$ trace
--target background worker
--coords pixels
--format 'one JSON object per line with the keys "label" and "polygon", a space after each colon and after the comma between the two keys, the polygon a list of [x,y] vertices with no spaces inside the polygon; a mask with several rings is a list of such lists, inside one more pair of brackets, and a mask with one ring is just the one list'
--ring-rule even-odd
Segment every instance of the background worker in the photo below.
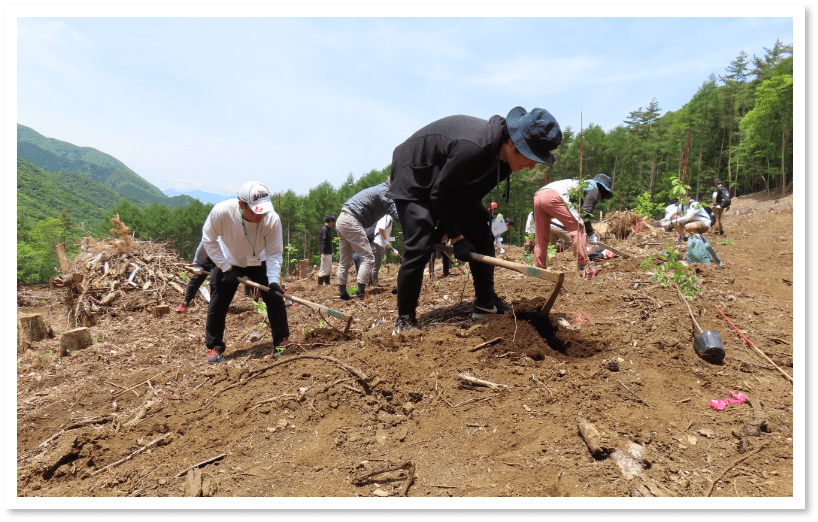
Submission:
{"label": "background worker", "polygon": [[495,233],[496,244],[499,246],[499,251],[501,254],[506,252],[502,246],[502,234],[506,231],[510,230],[514,224],[514,218],[504,218],[499,225],[503,227],[501,232],[498,225],[497,230]]}
{"label": "background worker", "polygon": [[[396,249],[394,249],[389,241],[392,228],[394,222],[388,214],[382,217],[374,226],[366,229],[367,238],[375,258],[375,262],[372,268],[370,278],[367,284],[370,286],[379,286],[378,277],[387,246],[396,256],[400,256]],[[358,254],[354,252],[353,257],[354,263],[356,267],[356,272],[360,270],[362,260]]]}
{"label": "background worker", "polygon": [[502,239],[501,234],[506,230],[504,217],[498,210],[498,206],[496,202],[491,202],[489,207],[492,216],[491,227],[495,242],[496,248],[500,253],[504,253],[504,250],[502,246]]}
{"label": "background worker", "polygon": [[724,210],[730,207],[731,201],[730,193],[728,188],[723,186],[720,179],[716,178],[714,181],[714,191],[712,195],[712,204],[715,221],[713,228],[713,232],[717,235],[724,235],[724,232],[722,224],[722,217]]}
{"label": "background worker", "polygon": [[375,258],[365,230],[376,225],[379,219],[387,213],[395,220],[399,222],[398,215],[394,202],[386,195],[390,185],[388,181],[378,185],[362,190],[345,202],[336,224],[339,241],[340,260],[337,275],[337,281],[341,300],[347,300],[352,299],[346,289],[349,270],[354,262],[352,253],[356,253],[363,260],[357,275],[357,282],[358,286],[356,296],[360,300],[365,299],[365,290],[375,263]]}
{"label": "background worker", "polygon": [[[261,297],[266,305],[274,346],[272,355],[282,353],[290,346],[286,307],[283,298],[277,293],[283,293],[279,281],[283,259],[282,225],[278,215],[274,210],[268,189],[259,182],[251,181],[242,186],[238,193],[238,198],[220,202],[212,208],[203,227],[202,241],[208,256],[216,265],[211,274],[210,281],[211,300],[208,309],[206,325],[206,347],[210,349],[206,362],[213,364],[224,361],[225,344],[223,339],[227,312],[239,284],[238,276],[268,287],[270,291],[260,291]],[[263,253],[265,260],[259,258]]]}
{"label": "background worker", "polygon": [[325,223],[322,227],[320,233],[320,238],[319,249],[321,257],[321,263],[318,275],[318,286],[325,284],[330,284],[332,261],[332,252],[333,248],[332,239],[332,228],[335,223],[335,216],[329,214],[325,216]]}
{"label": "background worker", "polygon": [[525,252],[529,254],[533,252],[534,247],[535,229],[535,222],[534,213],[533,211],[528,214],[525,229],[526,239],[524,245]]}
{"label": "background worker", "polygon": [[476,296],[473,314],[504,313],[509,307],[494,291],[494,266],[472,261],[472,252],[494,257],[494,240],[490,229],[491,213],[480,201],[503,180],[509,181],[511,173],[543,163],[552,166],[555,159],[553,152],[562,142],[562,133],[557,122],[551,114],[540,107],[529,112],[517,106],[505,118],[496,114],[488,120],[462,115],[445,117],[422,128],[394,149],[389,196],[395,201],[404,235],[405,254],[398,273],[397,294],[398,314],[392,334],[417,327],[416,310],[423,280],[423,273],[433,248],[436,225],[451,240],[456,260],[469,262]]}
{"label": "background worker", "polygon": [[711,220],[704,206],[699,202],[691,198],[687,195],[682,195],[679,200],[678,209],[676,216],[661,222],[661,226],[666,227],[671,224],[677,235],[676,241],[687,241],[686,234],[700,234],[708,231],[711,225]]}
{"label": "background worker", "polygon": [[197,292],[209,275],[202,272],[204,271],[211,272],[215,266],[212,260],[208,257],[202,241],[200,241],[193,259],[193,270],[194,274],[190,279],[187,286],[183,302],[177,307],[176,311],[180,313],[185,313],[190,304],[195,297]]}
{"label": "background worker", "polygon": [[[580,179],[566,179],[553,182],[538,190],[534,198],[534,207],[536,227],[535,266],[545,268],[547,260],[547,249],[550,233],[552,218],[557,218],[570,235],[574,252],[578,259],[578,268],[580,275],[589,278],[596,276],[596,269],[587,256],[586,241],[595,244],[597,240],[591,222],[594,207],[599,201],[612,197],[612,181],[606,174],[601,173],[589,180],[584,180],[585,187],[580,190]],[[581,208],[577,209],[579,192],[584,196]]]}
{"label": "background worker", "polygon": [[567,246],[572,243],[571,235],[570,234],[560,220],[552,217],[549,239],[549,244],[555,246],[558,252],[564,251]]}

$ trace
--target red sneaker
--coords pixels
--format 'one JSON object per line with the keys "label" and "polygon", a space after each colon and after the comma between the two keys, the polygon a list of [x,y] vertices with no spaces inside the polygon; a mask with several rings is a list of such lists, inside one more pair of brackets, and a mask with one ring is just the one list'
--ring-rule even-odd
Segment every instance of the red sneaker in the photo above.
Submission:
{"label": "red sneaker", "polygon": [[183,303],[179,305],[176,309],[176,312],[183,313],[185,313],[187,310],[187,304],[183,302]]}

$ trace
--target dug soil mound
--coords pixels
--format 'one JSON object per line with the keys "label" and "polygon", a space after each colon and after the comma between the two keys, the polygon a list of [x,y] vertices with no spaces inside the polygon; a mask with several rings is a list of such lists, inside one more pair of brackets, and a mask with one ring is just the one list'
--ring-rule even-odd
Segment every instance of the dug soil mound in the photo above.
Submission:
{"label": "dug soil mound", "polygon": [[[19,496],[75,497],[286,496],[329,497],[379,496],[772,497],[793,496],[793,364],[803,364],[803,348],[794,358],[792,196],[779,200],[764,194],[738,197],[724,219],[726,236],[707,235],[725,266],[695,265],[699,292],[686,305],[676,288],[653,281],[661,262],[657,255],[671,245],[669,233],[646,226],[622,239],[609,235],[601,238],[628,256],[601,261],[595,279],[579,279],[570,252],[559,253],[550,269],[566,271],[564,284],[549,315],[539,313],[555,284],[498,267],[495,272],[497,293],[510,304],[510,312],[479,323],[472,320],[473,288],[465,267],[453,266],[450,277],[426,276],[418,313],[421,330],[393,336],[396,265],[382,267],[380,286],[362,302],[338,300],[336,286],[317,286],[317,277],[285,282],[289,293],[355,317],[347,335],[343,321],[298,304],[288,309],[291,339],[299,344],[282,355],[266,358],[273,350],[269,328],[250,297],[238,292],[227,320],[225,363],[205,365],[206,300],[199,294],[185,314],[174,312],[181,299],[178,261],[151,250],[147,262],[138,242],[115,254],[97,244],[77,265],[86,275],[49,287],[19,286],[18,316],[41,316],[45,335],[17,340],[17,491]],[[702,329],[719,332],[726,355],[721,365],[703,361],[692,348],[698,331],[690,312]],[[62,336],[83,322],[88,345],[60,353]],[[504,258],[523,262],[523,250],[509,245]],[[734,399],[719,412],[710,400]]]}

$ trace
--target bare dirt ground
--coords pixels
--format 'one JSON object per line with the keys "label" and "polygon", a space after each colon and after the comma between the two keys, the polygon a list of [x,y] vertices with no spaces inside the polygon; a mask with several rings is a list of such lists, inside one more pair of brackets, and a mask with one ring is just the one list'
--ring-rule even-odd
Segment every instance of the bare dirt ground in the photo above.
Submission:
{"label": "bare dirt ground", "polygon": [[[396,265],[381,270],[381,285],[363,303],[339,301],[335,285],[318,287],[315,278],[286,282],[289,293],[356,316],[348,337],[341,322],[300,305],[288,309],[292,339],[302,344],[278,358],[264,359],[273,350],[269,330],[247,296],[238,292],[226,324],[227,361],[217,366],[203,364],[206,303],[199,295],[187,313],[155,317],[144,311],[108,315],[91,329],[94,345],[59,358],[59,335],[69,328],[62,289],[25,289],[30,304],[49,310],[48,322],[57,336],[35,343],[17,358],[17,496],[74,497],[288,496],[329,497],[381,496],[438,497],[625,497],[634,496],[793,497],[793,385],[779,370],[793,374],[793,199],[761,194],[738,197],[725,217],[725,237],[708,236],[726,265],[697,267],[702,292],[689,302],[699,326],[720,333],[727,355],[722,365],[706,363],[694,353],[695,326],[677,290],[654,283],[640,264],[670,245],[665,231],[641,232],[610,244],[632,256],[604,261],[595,280],[579,280],[570,253],[559,254],[557,265],[567,271],[564,287],[548,317],[538,314],[554,284],[497,268],[495,290],[513,306],[510,313],[476,325],[471,319],[472,283],[457,266],[448,278],[426,279],[418,312],[422,331],[393,337]],[[599,453],[593,456],[577,426],[584,419],[599,431]],[[709,401],[729,397],[731,390],[752,399],[716,412]],[[718,307],[773,364],[748,346],[715,307]],[[491,386],[466,385],[459,375],[490,381]],[[523,250],[507,246],[506,258],[519,262]],[[263,338],[249,342],[253,330]]]}

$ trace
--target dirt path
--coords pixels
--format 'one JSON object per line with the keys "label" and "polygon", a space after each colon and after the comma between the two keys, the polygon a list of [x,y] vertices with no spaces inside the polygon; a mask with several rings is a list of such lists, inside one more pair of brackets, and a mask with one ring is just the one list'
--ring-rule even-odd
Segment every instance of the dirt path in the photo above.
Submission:
{"label": "dirt path", "polygon": [[[186,495],[320,497],[390,496],[431,497],[619,497],[638,496],[789,497],[793,495],[793,385],[768,361],[747,345],[715,307],[719,309],[786,374],[803,361],[803,347],[793,348],[793,289],[792,196],[779,201],[748,195],[736,199],[725,220],[726,237],[708,236],[726,265],[697,268],[701,292],[689,303],[702,329],[719,331],[727,354],[722,366],[704,362],[692,350],[696,329],[677,290],[654,283],[640,264],[670,245],[664,232],[651,241],[642,233],[613,245],[634,257],[604,261],[597,279],[578,280],[568,252],[557,256],[567,273],[564,287],[548,319],[537,314],[553,285],[502,269],[496,271],[496,291],[512,305],[512,312],[478,325],[471,321],[472,285],[456,266],[449,277],[425,281],[419,311],[422,332],[392,337],[396,265],[383,267],[381,288],[364,303],[339,301],[334,287],[317,287],[315,279],[289,282],[290,293],[357,317],[348,338],[339,331],[344,325],[299,305],[288,310],[292,339],[301,343],[290,361],[263,359],[272,349],[269,331],[247,297],[237,295],[227,323],[227,361],[215,367],[203,364],[206,303],[199,296],[188,313],[155,318],[141,311],[111,316],[92,328],[93,346],[59,358],[59,334],[67,328],[61,290],[25,289],[31,305],[47,307],[56,338],[39,342],[17,358],[17,492],[19,496],[177,497]],[[582,418],[600,430],[601,454],[592,455],[577,426]],[[716,412],[709,400],[728,398],[732,390],[751,399]],[[494,387],[465,385],[463,375],[490,381]],[[520,261],[522,249],[507,246],[507,259]],[[247,340],[253,330],[263,335],[257,343]],[[644,453],[644,459],[631,458],[628,450]]]}

